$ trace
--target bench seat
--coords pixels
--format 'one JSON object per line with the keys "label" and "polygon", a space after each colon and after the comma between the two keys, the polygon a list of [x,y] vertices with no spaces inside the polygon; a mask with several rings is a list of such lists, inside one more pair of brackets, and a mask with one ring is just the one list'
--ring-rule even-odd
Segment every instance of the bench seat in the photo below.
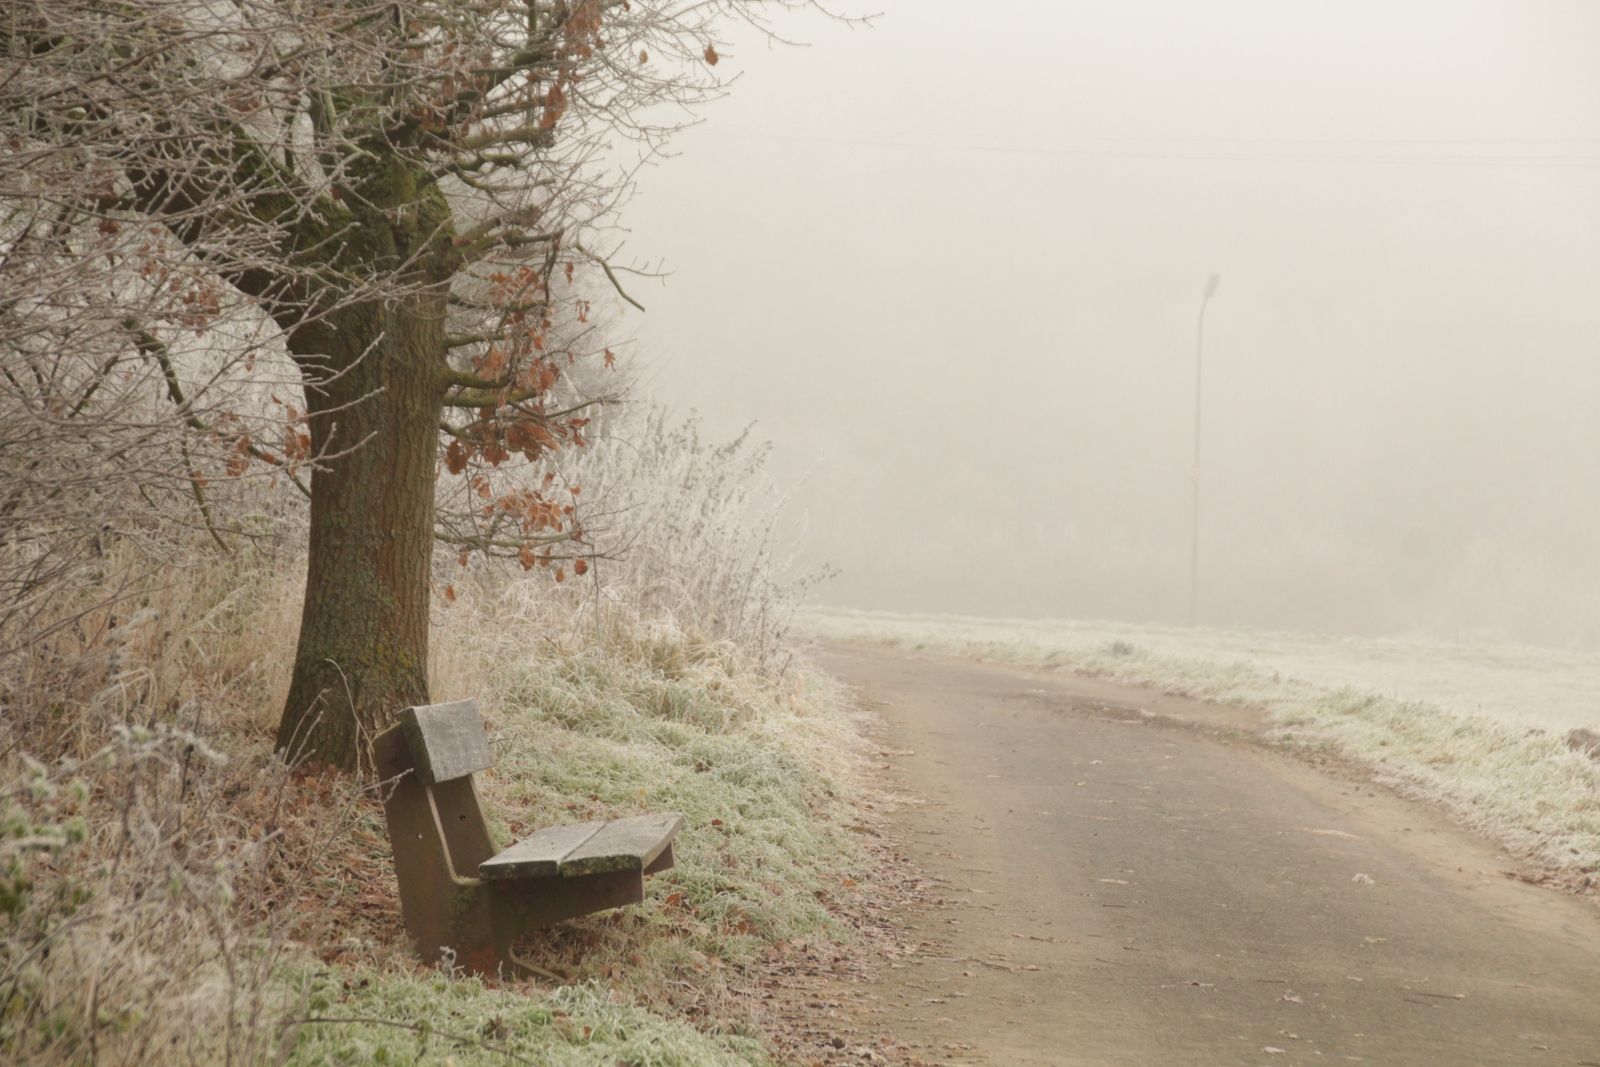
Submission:
{"label": "bench seat", "polygon": [[673,840],[683,825],[683,815],[669,812],[639,816],[606,822],[595,821],[544,828],[478,865],[478,875],[485,880],[555,877],[573,878],[602,873],[629,872],[649,873],[659,866],[670,866],[670,861],[657,863],[669,854]]}

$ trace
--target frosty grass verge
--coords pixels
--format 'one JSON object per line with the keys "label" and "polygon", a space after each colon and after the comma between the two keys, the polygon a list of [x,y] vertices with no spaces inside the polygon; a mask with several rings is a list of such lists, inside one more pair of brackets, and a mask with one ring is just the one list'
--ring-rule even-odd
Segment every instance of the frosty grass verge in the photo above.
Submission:
{"label": "frosty grass verge", "polygon": [[1377,778],[1415,796],[1440,803],[1467,825],[1499,841],[1517,855],[1579,885],[1591,884],[1600,865],[1600,763],[1566,746],[1568,729],[1600,727],[1600,655],[1557,650],[1085,622],[987,619],[823,609],[808,613],[799,626],[814,638],[932,651],[1043,668],[1060,668],[1263,710],[1269,718],[1272,739],[1303,748],[1330,748],[1369,766]]}
{"label": "frosty grass verge", "polygon": [[[544,583],[465,582],[434,632],[432,673],[438,697],[482,699],[498,759],[482,783],[503,841],[536,826],[669,808],[688,815],[677,867],[653,878],[644,904],[565,924],[527,949],[572,985],[503,985],[419,967],[395,920],[387,838],[375,799],[354,778],[286,775],[267,750],[295,625],[299,568],[241,567],[234,561],[183,581],[115,631],[142,687],[123,680],[71,721],[72,736],[31,761],[6,736],[24,724],[0,714],[0,1005],[0,1063],[79,1064],[91,1048],[101,1062],[183,1064],[447,1063],[681,1067],[768,1063],[780,1052],[764,1001],[749,994],[782,946],[847,943],[853,930],[827,907],[865,877],[853,799],[865,748],[839,687],[796,664],[781,674],[755,666],[749,649],[615,610],[604,625],[567,625]],[[59,736],[43,699],[45,723],[25,738]],[[165,708],[151,728],[122,725]]]}
{"label": "frosty grass verge", "polygon": [[653,878],[648,902],[565,930],[578,941],[531,946],[535,960],[577,980],[554,991],[500,988],[473,979],[399,973],[391,966],[306,971],[299,994],[338,1022],[301,1028],[289,1062],[429,1062],[684,1067],[768,1063],[770,1046],[761,1018],[731,993],[752,980],[749,969],[774,943],[850,938],[821,902],[863,876],[864,857],[845,823],[861,743],[840,694],[828,679],[793,671],[782,682],[753,669],[733,643],[696,641],[674,627],[631,620],[609,633],[531,657],[522,650],[539,597],[524,585],[481,598],[465,591],[448,613],[472,640],[441,642],[432,665],[441,699],[472,694],[482,699],[500,760],[482,783],[492,813],[517,813],[522,827],[497,826],[502,841],[537,825],[617,816],[644,808],[683,811],[691,829],[678,840],[679,865]]}

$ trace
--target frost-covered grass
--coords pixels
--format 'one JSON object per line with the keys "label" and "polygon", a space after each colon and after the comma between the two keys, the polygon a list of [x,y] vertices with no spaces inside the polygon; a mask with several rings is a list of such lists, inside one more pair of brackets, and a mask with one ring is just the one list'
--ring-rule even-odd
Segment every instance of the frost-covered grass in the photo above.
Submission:
{"label": "frost-covered grass", "polygon": [[1530,861],[1582,883],[1600,870],[1600,763],[1569,749],[1563,738],[1567,729],[1600,725],[1600,655],[1506,646],[1458,646],[1413,640],[1365,639],[1087,622],[1012,620],[820,610],[807,614],[802,627],[814,637],[924,650],[1043,668],[1070,670],[1173,691],[1210,701],[1256,707],[1268,713],[1273,738],[1295,745],[1328,748],[1358,760],[1407,792],[1436,802]]}
{"label": "frost-covered grass", "polygon": [[1108,669],[1119,661],[1110,651],[1119,642],[1141,657],[1190,663],[1199,674],[1239,670],[1261,679],[1268,689],[1287,677],[1325,688],[1351,687],[1402,700],[1426,702],[1456,714],[1482,715],[1510,725],[1557,730],[1600,727],[1600,654],[1510,645],[1460,645],[1414,639],[1377,638],[1079,621],[983,619],[957,616],[874,613],[827,609],[808,614],[807,631],[830,637],[875,640],[1041,666],[1104,660]]}
{"label": "frost-covered grass", "polygon": [[650,1000],[689,977],[697,998],[717,997],[742,967],[776,942],[845,936],[823,904],[862,876],[865,859],[857,836],[844,828],[858,819],[851,804],[863,745],[836,683],[797,668],[775,676],[732,643],[701,640],[667,624],[630,620],[599,636],[587,630],[529,656],[526,635],[549,630],[538,583],[463,593],[444,616],[434,667],[438,699],[475,695],[484,708],[498,765],[481,783],[502,841],[550,824],[670,809],[685,813],[686,825],[675,846],[677,867],[651,878],[647,904],[567,926],[562,935],[534,951],[541,963],[581,980],[604,977]]}
{"label": "frost-covered grass", "polygon": [[286,1040],[285,1061],[291,1067],[331,1064],[443,1065],[501,1067],[507,1064],[534,1064],[545,1067],[718,1067],[768,1062],[760,1041],[748,1035],[708,1035],[683,1022],[661,1018],[594,984],[565,987],[535,998],[515,989],[492,988],[474,979],[450,979],[440,975],[406,976],[361,968],[311,971],[296,977],[310,1019],[326,1019],[292,1027]]}
{"label": "frost-covered grass", "polygon": [[[300,962],[286,988],[300,1017],[331,1020],[293,1028],[289,1064],[429,1063],[689,1067],[767,1063],[771,1052],[757,1002],[748,996],[761,958],[787,944],[848,940],[852,934],[824,905],[864,875],[866,856],[848,826],[862,746],[835,684],[797,671],[778,677],[759,670],[740,648],[634,620],[607,633],[583,630],[530,646],[529,636],[554,630],[538,582],[502,588],[464,586],[436,627],[434,673],[439,700],[472,695],[482,703],[496,757],[495,769],[479,778],[488,814],[502,843],[549,824],[669,809],[686,814],[673,869],[648,878],[644,903],[567,922],[524,945],[528,958],[572,984],[504,986],[417,968],[402,937],[317,969]],[[359,895],[362,871],[377,867],[389,878],[379,812],[368,810],[368,849],[349,852],[328,867],[328,884]]]}

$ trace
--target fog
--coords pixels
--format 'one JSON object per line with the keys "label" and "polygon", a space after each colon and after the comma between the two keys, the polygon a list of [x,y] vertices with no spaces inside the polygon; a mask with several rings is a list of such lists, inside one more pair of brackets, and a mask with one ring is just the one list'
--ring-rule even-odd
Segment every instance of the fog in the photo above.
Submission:
{"label": "fog", "polygon": [[996,615],[1187,620],[1197,317],[1207,275],[1223,279],[1205,317],[1199,623],[1597,645],[1600,641],[1600,9],[1588,2],[1134,0],[983,3],[887,0],[872,29],[849,29],[812,16],[783,23],[807,48],[773,47],[752,35],[724,51],[742,80],[641,179],[623,255],[664,264],[668,280],[632,283],[649,312],[628,321],[647,388],[727,434],[749,423],[775,444],[775,477],[794,488],[789,534],[804,560],[839,567],[821,598],[844,606]]}

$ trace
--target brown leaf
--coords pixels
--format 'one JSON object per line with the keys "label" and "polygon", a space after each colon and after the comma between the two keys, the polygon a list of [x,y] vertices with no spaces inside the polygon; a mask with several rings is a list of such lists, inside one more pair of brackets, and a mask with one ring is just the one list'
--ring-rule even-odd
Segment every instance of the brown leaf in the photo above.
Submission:
{"label": "brown leaf", "polygon": [[451,440],[446,449],[446,465],[451,474],[459,474],[464,470],[467,464],[467,454],[465,449],[459,441]]}
{"label": "brown leaf", "polygon": [[558,81],[552,84],[545,97],[545,106],[538,125],[541,130],[548,130],[554,127],[566,109],[566,99],[562,84]]}

